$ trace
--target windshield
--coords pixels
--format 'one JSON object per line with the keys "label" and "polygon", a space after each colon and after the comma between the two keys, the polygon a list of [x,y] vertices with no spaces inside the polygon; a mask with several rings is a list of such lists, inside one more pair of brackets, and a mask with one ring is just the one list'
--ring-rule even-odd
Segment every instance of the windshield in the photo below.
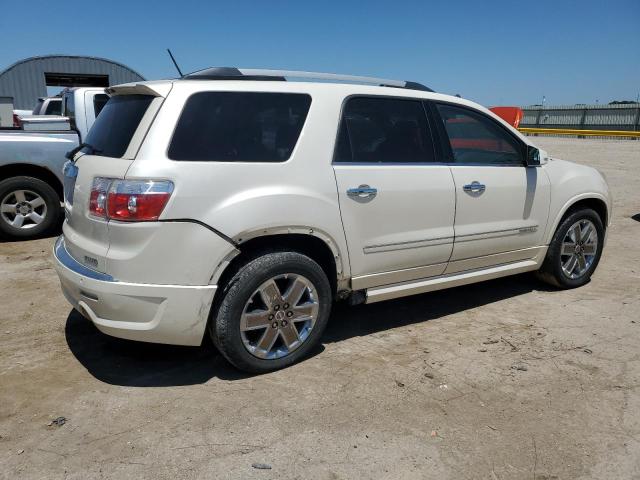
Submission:
{"label": "windshield", "polygon": [[124,155],[141,120],[150,104],[155,97],[148,95],[118,95],[109,99],[91,128],[85,142],[92,147],[87,147],[81,151],[90,154],[94,153],[102,156],[119,158]]}

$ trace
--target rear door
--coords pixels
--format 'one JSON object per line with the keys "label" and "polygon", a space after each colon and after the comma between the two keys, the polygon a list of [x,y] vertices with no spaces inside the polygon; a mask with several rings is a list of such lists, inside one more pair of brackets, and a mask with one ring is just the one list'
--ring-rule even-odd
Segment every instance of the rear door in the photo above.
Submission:
{"label": "rear door", "polygon": [[433,140],[424,108],[420,100],[382,97],[353,97],[345,100],[333,165],[336,178],[341,213],[348,246],[353,288],[359,289],[437,275],[444,271],[452,250],[455,195],[452,177],[448,166],[436,164]]}
{"label": "rear door", "polygon": [[[75,163],[65,166],[65,217],[64,233],[67,249],[74,258],[88,267],[103,272],[107,271],[105,257],[109,247],[108,230],[108,223],[105,219],[91,214],[89,209],[92,187],[100,183],[101,179],[110,179],[123,178],[132,163],[143,136],[149,125],[162,98],[147,94],[128,94],[115,96],[109,100],[85,141],[87,145],[77,154]],[[97,196],[93,202],[104,202],[106,198]]]}
{"label": "rear door", "polygon": [[455,240],[452,256],[446,273],[482,268],[532,258],[539,252],[547,222],[550,199],[550,183],[545,173],[540,167],[527,167],[524,160],[525,145],[502,125],[489,116],[477,110],[455,104],[437,103],[433,113],[439,116],[439,130],[446,143],[444,147],[455,182],[456,194]]}

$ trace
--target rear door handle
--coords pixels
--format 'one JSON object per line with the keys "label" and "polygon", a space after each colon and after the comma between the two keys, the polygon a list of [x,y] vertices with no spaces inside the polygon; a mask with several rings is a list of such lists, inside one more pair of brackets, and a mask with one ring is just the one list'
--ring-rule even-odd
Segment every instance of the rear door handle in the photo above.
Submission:
{"label": "rear door handle", "polygon": [[467,184],[463,186],[463,190],[466,192],[477,193],[481,193],[485,191],[486,190],[486,186],[474,180],[471,184]]}
{"label": "rear door handle", "polygon": [[354,198],[374,198],[377,194],[377,189],[365,184],[363,184],[356,188],[349,188],[346,193],[349,197]]}

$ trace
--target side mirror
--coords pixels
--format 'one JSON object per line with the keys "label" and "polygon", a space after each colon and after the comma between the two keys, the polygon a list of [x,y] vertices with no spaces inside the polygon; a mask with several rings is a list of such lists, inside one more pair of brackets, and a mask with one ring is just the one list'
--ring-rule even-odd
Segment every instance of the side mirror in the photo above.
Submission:
{"label": "side mirror", "polygon": [[534,167],[540,165],[540,151],[536,148],[531,146],[527,146],[526,153],[526,167]]}

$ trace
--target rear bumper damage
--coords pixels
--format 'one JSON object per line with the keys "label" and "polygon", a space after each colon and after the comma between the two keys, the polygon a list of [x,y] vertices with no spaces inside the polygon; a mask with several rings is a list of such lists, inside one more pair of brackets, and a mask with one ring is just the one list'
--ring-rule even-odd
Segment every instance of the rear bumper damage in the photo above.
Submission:
{"label": "rear bumper damage", "polygon": [[183,345],[200,345],[205,331],[209,314],[217,286],[213,285],[170,285],[121,282],[109,275],[92,270],[75,260],[66,249],[64,236],[60,236],[54,247],[55,268],[59,276],[63,293],[72,306],[95,324],[98,329],[104,333],[116,337],[139,341]]}

